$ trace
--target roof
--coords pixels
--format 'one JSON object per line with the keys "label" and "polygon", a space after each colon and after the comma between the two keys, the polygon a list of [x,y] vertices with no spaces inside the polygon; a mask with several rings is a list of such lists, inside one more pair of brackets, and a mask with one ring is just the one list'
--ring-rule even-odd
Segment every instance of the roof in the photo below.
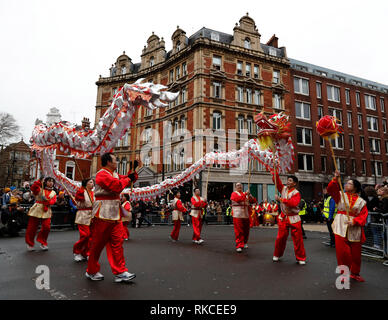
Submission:
{"label": "roof", "polygon": [[341,72],[330,69],[312,64],[295,59],[289,58],[291,64],[291,68],[296,70],[300,70],[305,72],[322,76],[325,76],[326,78],[344,82],[348,83],[352,85],[358,85],[369,89],[378,90],[388,94],[388,85],[378,83]]}

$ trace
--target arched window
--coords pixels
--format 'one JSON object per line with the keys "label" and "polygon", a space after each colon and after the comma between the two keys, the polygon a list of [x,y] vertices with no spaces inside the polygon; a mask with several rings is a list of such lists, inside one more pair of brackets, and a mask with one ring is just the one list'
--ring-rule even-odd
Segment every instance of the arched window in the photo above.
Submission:
{"label": "arched window", "polygon": [[245,38],[244,43],[244,48],[249,49],[251,49],[251,42],[249,38]]}
{"label": "arched window", "polygon": [[150,59],[149,63],[151,68],[153,65],[154,67],[154,58],[153,55]]}
{"label": "arched window", "polygon": [[180,51],[181,47],[181,45],[180,41],[177,41],[176,46],[176,50],[179,51]]}

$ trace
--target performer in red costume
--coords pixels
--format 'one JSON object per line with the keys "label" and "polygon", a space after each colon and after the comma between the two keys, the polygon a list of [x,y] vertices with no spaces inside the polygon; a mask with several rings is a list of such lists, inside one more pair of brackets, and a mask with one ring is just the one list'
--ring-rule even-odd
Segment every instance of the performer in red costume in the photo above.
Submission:
{"label": "performer in red costume", "polygon": [[36,199],[35,204],[30,209],[28,213],[29,218],[28,225],[26,230],[25,239],[28,251],[34,251],[34,240],[39,225],[41,222],[41,229],[36,240],[41,244],[40,247],[43,251],[47,251],[48,249],[47,241],[51,226],[51,218],[52,214],[51,205],[55,204],[57,200],[56,192],[53,189],[55,182],[54,178],[47,177],[34,182],[30,189],[35,197]]}
{"label": "performer in red costume", "polygon": [[231,195],[232,208],[232,212],[234,228],[236,244],[236,251],[240,253],[243,248],[248,248],[248,242],[250,226],[249,213],[250,215],[250,203],[255,203],[256,199],[250,195],[249,191],[245,192],[242,191],[242,184],[237,182],[236,186],[236,190]]}
{"label": "performer in red costume", "polygon": [[123,228],[121,220],[123,214],[120,201],[120,194],[124,188],[128,187],[137,180],[137,172],[129,173],[128,176],[118,175],[115,171],[117,167],[117,161],[115,156],[111,153],[107,153],[101,156],[101,163],[103,168],[97,172],[96,176],[95,201],[93,205],[93,217],[91,229],[91,244],[87,270],[85,274],[87,278],[97,281],[105,278],[99,271],[100,267],[98,260],[103,249],[106,245],[107,256],[111,267],[112,273],[115,275],[114,282],[128,282],[137,276],[133,273],[129,273],[125,265],[125,261],[123,253]]}
{"label": "performer in red costume", "polygon": [[73,247],[73,252],[75,262],[85,261],[89,255],[90,244],[91,240],[90,233],[90,225],[92,217],[92,208],[94,200],[94,194],[92,190],[94,187],[94,181],[91,179],[86,179],[82,181],[82,186],[78,190],[75,196],[76,201],[78,210],[76,215],[75,222],[78,226],[80,236],[79,240],[75,243]]}
{"label": "performer in red costume", "polygon": [[[360,182],[354,179],[348,180],[344,187],[345,195],[345,201],[340,191],[340,187],[338,182],[338,178],[341,174],[336,170],[335,176],[329,184],[327,188],[327,192],[335,201],[337,205],[337,214],[332,225],[333,232],[335,236],[335,242],[337,262],[339,266],[344,265],[348,267],[351,273],[350,277],[359,282],[366,281],[360,276],[361,264],[361,254],[362,244],[366,240],[363,228],[366,223],[368,212],[365,200],[358,195],[361,191],[361,186]],[[349,220],[347,216],[347,208],[349,211]]]}
{"label": "performer in red costume", "polygon": [[132,209],[131,204],[129,200],[129,195],[127,194],[122,194],[122,206],[126,212],[127,212],[128,216],[124,216],[122,217],[123,229],[123,236],[125,241],[129,240],[130,233],[129,232],[128,226],[129,224],[132,220],[132,215],[131,211]]}
{"label": "performer in red costume", "polygon": [[281,213],[278,220],[278,233],[275,245],[273,260],[275,262],[279,261],[280,257],[282,257],[285,250],[289,231],[291,228],[291,235],[293,240],[295,256],[298,263],[302,265],[306,265],[306,257],[303,239],[301,220],[300,216],[298,214],[299,210],[298,206],[302,197],[296,188],[298,181],[297,177],[293,176],[288,176],[286,186],[284,186],[280,179],[278,174],[276,172],[276,177],[273,176],[273,180],[276,181],[278,191],[282,194],[280,198],[277,194],[275,197],[275,201],[280,201]]}
{"label": "performer in red costume", "polygon": [[187,213],[187,210],[183,205],[180,199],[181,195],[179,191],[178,190],[175,194],[175,198],[172,202],[172,207],[173,209],[172,214],[172,218],[174,225],[174,227],[169,237],[172,242],[176,242],[177,241],[179,237],[179,233],[181,225],[181,221],[184,221],[183,217],[183,213]]}
{"label": "performer in red costume", "polygon": [[278,223],[278,214],[279,216],[278,209],[279,209],[278,204],[274,201],[273,201],[270,208],[271,210],[270,209],[271,214],[274,218],[275,219],[275,223]]}
{"label": "performer in red costume", "polygon": [[192,198],[191,197],[191,202],[192,206],[190,214],[192,218],[193,232],[193,242],[197,244],[201,244],[205,241],[200,237],[203,223],[202,215],[202,211],[207,205],[206,199],[203,199],[200,195],[200,191],[197,187],[194,191],[194,194]]}

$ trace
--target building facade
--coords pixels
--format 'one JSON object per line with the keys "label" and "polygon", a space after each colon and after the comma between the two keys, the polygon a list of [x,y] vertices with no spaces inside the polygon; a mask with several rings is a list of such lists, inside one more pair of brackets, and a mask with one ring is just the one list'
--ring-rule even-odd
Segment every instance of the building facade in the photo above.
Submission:
{"label": "building facade", "polygon": [[[167,107],[151,112],[142,108],[137,112],[135,125],[119,142],[115,150],[119,160],[119,173],[124,174],[128,171],[128,162],[138,158],[147,169],[140,173],[139,182],[134,186],[144,186],[159,182],[168,177],[176,175],[202,157],[206,152],[238,150],[247,140],[255,137],[256,131],[254,116],[261,111],[271,114],[287,109],[291,104],[289,91],[290,83],[290,67],[285,48],[278,48],[278,39],[274,36],[265,44],[261,43],[261,36],[252,18],[246,14],[235,27],[232,35],[204,28],[187,38],[185,31],[178,27],[172,35],[173,48],[166,53],[164,40],[153,34],[148,39],[141,56],[141,63],[133,64],[131,59],[123,53],[111,68],[109,77],[101,77],[96,83],[98,87],[96,111],[96,123],[110,105],[113,96],[124,83],[132,83],[141,78],[168,86],[169,91],[180,92],[178,99]],[[215,166],[208,172],[204,172],[196,178],[195,184],[205,190],[207,180],[209,184],[208,191],[215,196],[228,197],[233,188],[233,183],[239,181],[248,184],[248,176],[246,168],[243,173],[231,175],[228,168]],[[267,198],[267,194],[274,195],[274,189],[271,177],[256,161],[252,167],[250,180],[253,192],[260,199]],[[97,156],[94,160],[92,172],[96,172],[100,166]]]}

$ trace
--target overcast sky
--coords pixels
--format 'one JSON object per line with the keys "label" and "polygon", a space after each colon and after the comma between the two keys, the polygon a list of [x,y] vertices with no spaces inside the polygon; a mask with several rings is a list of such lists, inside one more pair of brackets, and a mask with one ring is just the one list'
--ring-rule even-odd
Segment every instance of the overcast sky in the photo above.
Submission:
{"label": "overcast sky", "polygon": [[289,57],[388,85],[388,58],[387,24],[388,0],[329,0],[323,1],[301,0],[279,0],[275,1],[249,0],[228,1],[206,0],[187,1],[183,0],[165,1],[83,0],[49,1],[27,0],[0,0],[0,112],[9,112],[16,118],[25,141],[29,141],[36,117],[45,120],[50,108],[55,107],[60,110],[63,120],[80,123],[83,116],[90,117],[93,126],[94,122],[97,88],[95,83],[100,75],[109,76],[109,68],[123,51],[136,63],[140,62],[140,56],[147,39],[153,32],[160,37],[165,37],[167,52],[172,48],[171,37],[177,26],[185,30],[188,37],[204,26],[219,31],[232,34],[236,22],[248,12],[255,21],[263,43],[267,42],[274,33],[279,39],[279,46],[285,46]]}

